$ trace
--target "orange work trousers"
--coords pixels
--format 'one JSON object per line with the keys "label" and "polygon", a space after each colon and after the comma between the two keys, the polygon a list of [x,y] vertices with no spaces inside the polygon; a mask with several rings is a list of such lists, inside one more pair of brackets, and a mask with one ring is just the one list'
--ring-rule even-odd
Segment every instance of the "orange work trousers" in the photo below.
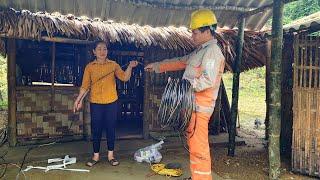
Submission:
{"label": "orange work trousers", "polygon": [[193,112],[192,115],[187,131],[188,133],[188,142],[190,154],[190,167],[192,178],[192,180],[212,180],[211,167],[211,161],[209,144],[208,139],[208,125],[210,117],[210,113],[197,112]]}

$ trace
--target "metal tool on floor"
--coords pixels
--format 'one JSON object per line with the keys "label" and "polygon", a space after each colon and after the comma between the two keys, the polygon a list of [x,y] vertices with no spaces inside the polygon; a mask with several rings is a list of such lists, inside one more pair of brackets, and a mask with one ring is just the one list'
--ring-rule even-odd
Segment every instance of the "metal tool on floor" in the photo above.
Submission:
{"label": "metal tool on floor", "polygon": [[27,166],[27,168],[22,171],[26,172],[32,169],[38,169],[45,170],[45,172],[47,172],[51,170],[63,170],[67,171],[84,172],[90,172],[90,170],[84,169],[69,169],[68,170],[67,165],[74,164],[76,163],[76,159],[75,157],[71,158],[70,159],[69,155],[67,155],[63,158],[60,158],[48,159],[48,164],[60,162],[62,162],[61,164],[57,164],[51,165],[45,167],[37,166]]}

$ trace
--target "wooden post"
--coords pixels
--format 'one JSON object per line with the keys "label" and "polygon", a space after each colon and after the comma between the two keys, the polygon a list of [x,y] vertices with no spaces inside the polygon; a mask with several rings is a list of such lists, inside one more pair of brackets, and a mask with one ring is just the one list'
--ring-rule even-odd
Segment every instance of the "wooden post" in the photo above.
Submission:
{"label": "wooden post", "polygon": [[8,58],[7,63],[8,69],[7,67],[8,89],[8,137],[9,145],[12,146],[16,146],[17,142],[17,130],[16,109],[17,105],[16,98],[16,43],[15,39],[8,39]]}
{"label": "wooden post", "polygon": [[222,111],[223,119],[223,123],[225,126],[227,132],[229,133],[230,130],[231,112],[229,101],[225,87],[223,80],[221,82],[221,97]]}
{"label": "wooden post", "polygon": [[[88,101],[88,95],[83,101],[83,110],[84,128],[84,138],[88,141],[90,141],[91,137],[91,124],[90,107],[90,103]],[[85,63],[83,64],[85,65],[89,63],[91,59],[90,52],[90,48],[88,44],[86,45],[85,46],[85,52],[84,59],[83,59]],[[80,87],[81,85],[81,79],[80,81]]]}
{"label": "wooden post", "polygon": [[[292,108],[293,106],[293,70],[292,63],[294,63],[294,34],[284,35],[284,42],[283,42],[285,49],[283,49],[282,65],[281,78],[282,76],[281,104],[281,121],[280,144],[280,150],[281,156],[283,155],[287,157],[291,157],[292,136],[293,112]],[[308,76],[310,77],[309,82],[312,82],[312,74]],[[310,69],[309,73],[312,73],[313,70]],[[309,65],[312,66],[312,61]]]}
{"label": "wooden post", "polygon": [[240,71],[243,48],[244,36],[245,18],[240,16],[239,20],[238,29],[238,33],[236,51],[236,58],[235,63],[233,69],[233,82],[232,95],[231,116],[231,122],[229,134],[228,157],[229,156],[234,156],[235,150],[235,144],[236,126],[236,122],[238,115],[238,109],[239,89]]}
{"label": "wooden post", "polygon": [[209,124],[209,128],[210,132],[209,133],[213,135],[219,135],[221,127],[221,117],[220,113],[221,109],[221,97],[222,85],[221,83],[218,94],[215,104],[215,106],[214,111],[210,119]]}
{"label": "wooden post", "polygon": [[272,36],[271,55],[269,88],[270,92],[269,112],[268,116],[270,121],[269,138],[269,144],[268,148],[269,152],[269,179],[278,179],[280,175],[280,139],[281,117],[281,71],[282,50],[283,34],[283,27],[282,23],[283,15],[283,10],[284,4],[283,0],[274,0],[273,7],[272,32]]}
{"label": "wooden post", "polygon": [[[152,74],[143,72],[144,74],[144,92],[143,109],[143,135],[144,139],[147,139],[149,136],[150,131],[149,128],[149,124],[151,120],[150,115],[150,102],[149,98],[151,90],[150,89],[151,79],[150,77],[151,75]],[[147,62],[144,58],[144,64],[147,64]]]}
{"label": "wooden post", "polygon": [[272,41],[268,40],[267,44],[266,55],[267,53],[266,62],[266,75],[265,79],[266,89],[266,109],[265,126],[265,140],[268,140],[269,138],[269,126],[270,122],[268,114],[269,114],[269,107],[268,105],[270,101],[270,92],[269,88],[270,84],[269,79],[270,75],[270,71],[271,53],[271,42]]}
{"label": "wooden post", "polygon": [[52,62],[51,69],[51,111],[54,111],[54,106],[55,92],[54,85],[55,79],[54,81],[55,77],[55,67],[56,51],[56,43],[54,42],[52,42],[52,49],[51,56],[52,54],[52,59],[51,64]]}

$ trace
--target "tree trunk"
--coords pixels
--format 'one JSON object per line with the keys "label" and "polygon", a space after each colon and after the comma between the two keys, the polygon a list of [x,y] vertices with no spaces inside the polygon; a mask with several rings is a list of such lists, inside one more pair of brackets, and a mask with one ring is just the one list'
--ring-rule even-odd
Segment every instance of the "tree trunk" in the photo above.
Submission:
{"label": "tree trunk", "polygon": [[268,114],[270,122],[269,137],[269,148],[268,146],[269,154],[269,179],[278,179],[280,175],[280,140],[281,118],[281,70],[282,50],[283,30],[282,32],[283,26],[282,27],[283,10],[284,4],[283,0],[274,0],[273,6],[272,37],[271,55],[270,72],[270,85],[269,87],[270,93],[269,114]]}

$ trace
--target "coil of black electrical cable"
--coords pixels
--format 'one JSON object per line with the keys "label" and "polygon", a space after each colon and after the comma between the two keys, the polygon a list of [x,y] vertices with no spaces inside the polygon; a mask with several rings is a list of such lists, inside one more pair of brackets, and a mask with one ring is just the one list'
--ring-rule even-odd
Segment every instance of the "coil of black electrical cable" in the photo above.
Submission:
{"label": "coil of black electrical cable", "polygon": [[184,79],[180,80],[181,79],[169,79],[162,96],[161,102],[158,113],[158,119],[160,124],[162,128],[167,128],[167,127],[171,128],[175,131],[184,132],[188,126],[190,121],[192,112],[194,108],[194,96],[193,92],[192,87],[189,81]]}

